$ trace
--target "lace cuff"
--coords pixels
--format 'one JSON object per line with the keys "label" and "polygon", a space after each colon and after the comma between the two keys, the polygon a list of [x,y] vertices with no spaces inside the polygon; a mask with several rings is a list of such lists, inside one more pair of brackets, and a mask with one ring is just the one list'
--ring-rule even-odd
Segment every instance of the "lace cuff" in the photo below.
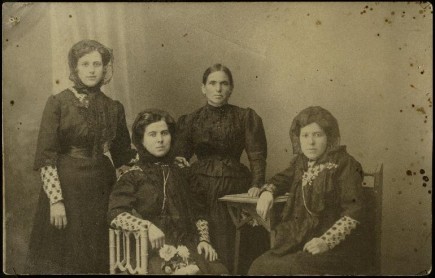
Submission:
{"label": "lace cuff", "polygon": [[196,222],[196,226],[199,234],[199,241],[205,241],[209,243],[210,243],[209,230],[208,222],[205,220],[204,220],[201,219]]}
{"label": "lace cuff", "polygon": [[41,179],[43,183],[43,188],[48,197],[50,201],[50,204],[53,204],[62,200],[63,200],[61,187],[60,184],[57,169],[55,166],[45,166],[40,169],[40,171]]}
{"label": "lace cuff", "polygon": [[264,185],[260,188],[260,192],[259,196],[260,195],[265,191],[271,192],[273,196],[274,195],[275,195],[276,190],[276,186],[272,184],[266,184]]}
{"label": "lace cuff", "polygon": [[340,218],[336,223],[319,238],[324,239],[330,249],[334,248],[336,246],[346,238],[346,236],[350,234],[352,230],[356,228],[356,225],[360,223],[359,222],[347,216],[343,216],[345,217]]}
{"label": "lace cuff", "polygon": [[150,221],[141,219],[127,212],[123,212],[116,217],[112,220],[111,225],[113,227],[120,228],[124,230],[131,231],[137,231],[146,229],[152,224]]}

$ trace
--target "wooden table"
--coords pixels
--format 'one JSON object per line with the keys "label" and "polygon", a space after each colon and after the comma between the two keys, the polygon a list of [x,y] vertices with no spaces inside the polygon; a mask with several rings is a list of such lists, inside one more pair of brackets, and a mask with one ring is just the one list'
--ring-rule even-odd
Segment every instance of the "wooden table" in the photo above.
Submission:
{"label": "wooden table", "polygon": [[[240,242],[241,228],[252,220],[254,220],[263,227],[270,233],[270,244],[273,248],[275,239],[275,231],[272,229],[275,227],[277,219],[276,208],[278,204],[283,204],[287,201],[288,197],[287,195],[280,196],[274,199],[274,204],[266,220],[264,220],[256,213],[256,206],[258,197],[250,197],[246,192],[241,194],[226,195],[218,199],[219,201],[226,202],[227,208],[233,222],[236,227],[235,246],[234,266],[233,273],[237,274],[238,269],[240,246]],[[248,216],[242,219],[242,210],[246,212]]]}

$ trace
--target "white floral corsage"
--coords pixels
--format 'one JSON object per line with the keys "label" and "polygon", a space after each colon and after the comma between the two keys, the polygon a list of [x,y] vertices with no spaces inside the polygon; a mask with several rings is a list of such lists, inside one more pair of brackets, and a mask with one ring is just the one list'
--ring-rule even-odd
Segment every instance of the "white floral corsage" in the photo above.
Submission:
{"label": "white floral corsage", "polygon": [[163,260],[162,264],[162,268],[163,272],[167,274],[180,275],[193,275],[198,273],[199,269],[195,262],[189,259],[190,253],[187,247],[183,245],[179,245],[176,249],[174,246],[165,244],[159,251],[159,255]]}

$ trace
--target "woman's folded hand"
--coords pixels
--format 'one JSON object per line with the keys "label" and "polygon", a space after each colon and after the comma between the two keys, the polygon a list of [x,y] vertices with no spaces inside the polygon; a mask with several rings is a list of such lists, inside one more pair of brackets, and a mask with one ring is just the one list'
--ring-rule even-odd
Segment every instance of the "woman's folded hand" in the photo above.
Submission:
{"label": "woman's folded hand", "polygon": [[312,239],[304,245],[303,251],[306,251],[314,255],[323,253],[329,250],[329,248],[327,244],[323,239],[319,238],[314,238]]}
{"label": "woman's folded hand", "polygon": [[151,242],[152,249],[158,249],[162,247],[165,243],[165,236],[163,232],[156,226],[154,224],[150,224],[148,228],[149,238],[150,244]]}

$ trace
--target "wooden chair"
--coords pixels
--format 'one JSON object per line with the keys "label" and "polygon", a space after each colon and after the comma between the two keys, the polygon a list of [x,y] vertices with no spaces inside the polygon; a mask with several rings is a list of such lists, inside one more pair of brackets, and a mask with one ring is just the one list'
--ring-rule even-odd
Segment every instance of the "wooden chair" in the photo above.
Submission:
{"label": "wooden chair", "polygon": [[364,270],[365,274],[372,275],[381,275],[381,247],[382,225],[382,201],[383,193],[382,195],[383,183],[383,164],[379,163],[374,169],[364,169],[364,175],[363,188],[364,196],[368,210],[367,211],[365,227],[365,238],[367,241],[368,260]]}
{"label": "wooden chair", "polygon": [[110,259],[110,274],[147,274],[148,270],[148,230],[134,231],[127,231],[120,229],[109,228],[109,237]]}

